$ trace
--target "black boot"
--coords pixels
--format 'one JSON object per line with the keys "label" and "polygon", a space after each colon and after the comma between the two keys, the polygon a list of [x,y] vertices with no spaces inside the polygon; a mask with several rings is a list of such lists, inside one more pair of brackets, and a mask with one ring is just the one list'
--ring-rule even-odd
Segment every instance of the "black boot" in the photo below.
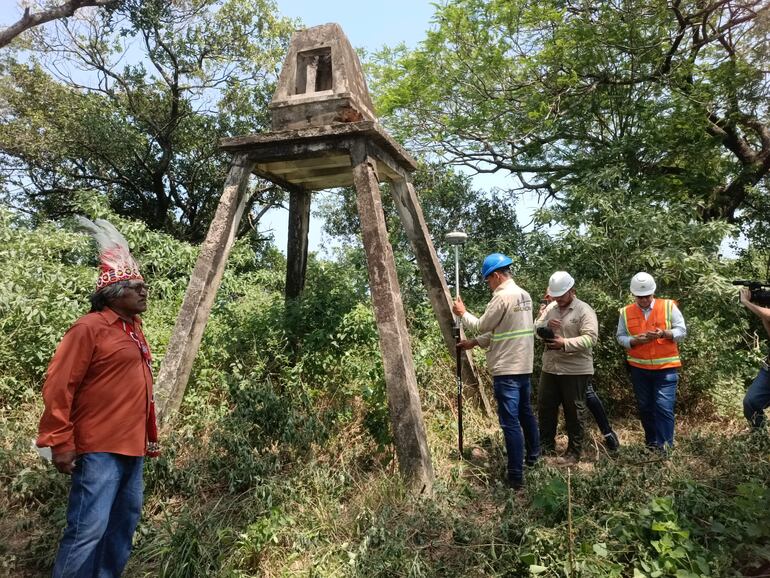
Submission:
{"label": "black boot", "polygon": [[605,445],[609,451],[617,451],[620,446],[619,439],[614,431],[610,431],[610,432],[604,435]]}
{"label": "black boot", "polygon": [[519,478],[515,478],[509,475],[507,479],[507,484],[509,488],[515,491],[521,491],[524,487],[524,483],[523,479]]}

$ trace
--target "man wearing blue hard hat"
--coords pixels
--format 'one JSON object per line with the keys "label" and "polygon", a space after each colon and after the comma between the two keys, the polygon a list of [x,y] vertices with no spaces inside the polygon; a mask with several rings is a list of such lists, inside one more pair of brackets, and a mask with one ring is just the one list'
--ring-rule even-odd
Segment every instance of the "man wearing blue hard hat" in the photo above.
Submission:
{"label": "man wearing blue hard hat", "polygon": [[484,259],[481,272],[493,295],[482,316],[478,318],[468,312],[460,298],[454,302],[453,312],[462,318],[463,326],[478,333],[477,338],[460,341],[457,346],[463,349],[471,349],[477,345],[485,348],[488,368],[493,377],[495,396],[497,400],[500,425],[503,431],[508,458],[507,476],[509,486],[515,489],[523,488],[524,481],[523,473],[525,458],[527,465],[534,465],[541,454],[537,421],[530,405],[531,386],[530,379],[533,368],[534,340],[532,301],[529,294],[515,283],[511,277],[510,267],[512,260],[504,254],[494,253]]}

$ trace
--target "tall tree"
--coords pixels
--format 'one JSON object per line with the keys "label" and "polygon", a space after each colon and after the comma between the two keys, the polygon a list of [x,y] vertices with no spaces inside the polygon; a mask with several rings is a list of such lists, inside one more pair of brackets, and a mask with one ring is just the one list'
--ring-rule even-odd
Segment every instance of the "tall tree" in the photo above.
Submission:
{"label": "tall tree", "polygon": [[[216,148],[219,137],[256,131],[267,125],[267,107],[276,73],[292,28],[290,21],[277,17],[271,0],[182,0],[178,2],[129,0],[114,11],[58,22],[52,34],[38,33],[27,62],[5,58],[0,93],[5,104],[0,132],[0,148],[6,167],[6,196],[18,205],[50,217],[68,211],[73,191],[90,187],[106,194],[115,212],[144,220],[153,227],[196,242],[204,235],[223,185],[228,159]],[[252,198],[254,218],[282,198],[276,188],[257,183]]]}
{"label": "tall tree", "polygon": [[417,50],[398,49],[381,53],[376,82],[381,110],[389,115],[391,124],[416,146],[480,171],[513,173],[523,189],[561,200],[588,177],[610,170],[621,177],[626,188],[663,202],[682,197],[693,200],[702,219],[737,219],[752,202],[752,192],[768,197],[766,178],[770,169],[770,123],[767,106],[770,84],[765,64],[768,53],[768,3],[757,0],[710,0],[706,1],[628,0],[589,2],[578,0],[452,0],[437,10],[436,27]]}
{"label": "tall tree", "polygon": [[[458,228],[468,233],[469,241],[462,249],[460,280],[462,290],[481,301],[488,299],[487,289],[480,277],[480,265],[485,256],[493,252],[503,252],[512,256],[517,273],[524,268],[531,243],[535,242],[535,234],[530,240],[526,237],[517,219],[515,203],[507,191],[484,192],[473,187],[470,177],[438,164],[424,163],[413,176],[415,188],[420,200],[426,222],[440,259],[447,263],[448,283],[454,286],[453,251],[445,242],[445,234]],[[403,293],[411,303],[424,301],[424,289],[418,273],[413,251],[392,199],[387,192],[383,196],[383,208],[390,237],[399,266]],[[360,226],[353,189],[342,189],[339,195],[327,198],[320,208],[326,233],[349,245],[360,245]],[[362,254],[359,266],[366,269]]]}

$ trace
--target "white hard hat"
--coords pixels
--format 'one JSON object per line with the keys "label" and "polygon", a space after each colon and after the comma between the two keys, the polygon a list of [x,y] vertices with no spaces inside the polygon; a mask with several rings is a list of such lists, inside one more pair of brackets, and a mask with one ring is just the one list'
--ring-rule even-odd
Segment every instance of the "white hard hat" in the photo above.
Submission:
{"label": "white hard hat", "polygon": [[649,274],[645,272],[639,272],[632,277],[630,283],[630,290],[633,295],[640,297],[654,295],[656,288],[656,284],[654,278]]}
{"label": "white hard hat", "polygon": [[548,294],[552,297],[556,298],[562,296],[574,286],[574,279],[570,274],[564,271],[557,271],[550,277],[548,287]]}

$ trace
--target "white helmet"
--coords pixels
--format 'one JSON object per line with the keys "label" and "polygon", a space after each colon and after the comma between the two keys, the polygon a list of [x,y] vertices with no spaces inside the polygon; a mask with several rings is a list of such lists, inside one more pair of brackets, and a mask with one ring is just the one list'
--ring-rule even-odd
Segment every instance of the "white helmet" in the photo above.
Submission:
{"label": "white helmet", "polygon": [[556,298],[562,296],[574,286],[574,279],[570,274],[564,271],[557,271],[550,277],[548,285],[548,293],[551,297]]}
{"label": "white helmet", "polygon": [[630,292],[635,296],[640,297],[654,295],[656,288],[656,284],[654,278],[649,274],[645,272],[639,272],[632,277],[630,283]]}

